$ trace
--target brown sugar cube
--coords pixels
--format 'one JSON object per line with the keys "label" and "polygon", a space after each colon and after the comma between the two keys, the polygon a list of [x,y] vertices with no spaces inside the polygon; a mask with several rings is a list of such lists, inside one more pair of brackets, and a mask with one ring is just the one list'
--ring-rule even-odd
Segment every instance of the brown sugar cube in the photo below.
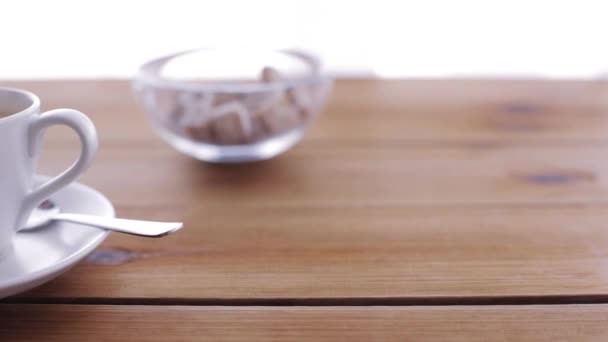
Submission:
{"label": "brown sugar cube", "polygon": [[149,112],[153,115],[155,120],[164,124],[166,123],[171,124],[171,115],[174,110],[176,99],[177,97],[173,91],[161,89],[156,89],[152,87],[141,86],[136,89],[139,95],[143,105],[146,109]]}
{"label": "brown sugar cube", "polygon": [[251,118],[251,125],[252,131],[250,136],[248,137],[247,142],[253,143],[261,141],[273,135],[269,132],[263,117],[258,115],[256,115]]}
{"label": "brown sugar cube", "polygon": [[176,108],[177,99],[177,95],[174,91],[168,90],[160,89],[155,91],[154,110],[161,114],[165,120],[171,120],[171,117],[174,112]]}
{"label": "brown sugar cube", "polygon": [[224,104],[235,101],[240,101],[242,96],[242,95],[238,94],[224,93],[215,93],[215,95],[213,101],[213,105],[216,106]]}
{"label": "brown sugar cube", "polygon": [[265,66],[262,70],[260,74],[260,78],[262,82],[267,83],[276,82],[282,80],[283,78],[279,72],[275,69],[271,67]]}
{"label": "brown sugar cube", "polygon": [[[306,120],[310,113],[311,112],[312,102],[311,94],[304,88],[299,86],[295,86],[287,89],[285,92],[279,90],[275,95],[275,100],[282,101],[281,97],[284,97],[297,113],[302,120]],[[277,82],[284,79],[282,75],[275,69],[271,67],[264,67],[261,72],[260,79],[265,83]],[[281,111],[285,111],[282,108]]]}
{"label": "brown sugar cube", "polygon": [[277,91],[253,93],[245,95],[241,100],[241,103],[248,108],[249,111],[254,112],[262,112],[267,111],[274,107],[276,103],[282,101],[284,97],[283,91],[278,90]]}
{"label": "brown sugar cube", "polygon": [[178,133],[176,121],[178,121],[173,118],[181,113],[181,109],[177,101],[177,94],[173,91],[161,89],[157,89],[150,87],[141,87],[136,90],[138,91],[143,102],[142,103],[145,107],[153,116],[153,120],[163,125],[165,125],[171,130]]}
{"label": "brown sugar cube", "polygon": [[185,128],[185,133],[191,138],[196,141],[214,143],[214,138],[213,133],[209,124],[204,124],[200,126],[189,126]]}
{"label": "brown sugar cube", "polygon": [[286,92],[286,97],[289,102],[293,105],[299,114],[301,119],[306,120],[312,111],[313,101],[312,97],[310,93],[306,88],[300,87],[289,88]]}
{"label": "brown sugar cube", "polygon": [[211,121],[210,124],[216,143],[222,145],[234,145],[243,144],[246,142],[247,136],[243,128],[239,115],[235,112],[230,114],[222,115]]}
{"label": "brown sugar cube", "polygon": [[270,135],[279,134],[287,131],[300,125],[299,113],[294,107],[287,103],[280,103],[270,111],[256,114],[256,116],[261,118]]}

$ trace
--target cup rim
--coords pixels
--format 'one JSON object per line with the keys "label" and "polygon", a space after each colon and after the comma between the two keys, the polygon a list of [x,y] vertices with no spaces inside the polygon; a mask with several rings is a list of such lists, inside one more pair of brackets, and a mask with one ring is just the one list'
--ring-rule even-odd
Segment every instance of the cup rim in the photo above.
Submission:
{"label": "cup rim", "polygon": [[8,115],[4,117],[0,118],[0,123],[8,122],[9,121],[14,120],[29,113],[39,107],[40,103],[40,99],[33,93],[29,91],[17,88],[11,87],[0,87],[0,92],[6,92],[10,93],[23,95],[27,97],[30,101],[30,105],[23,109],[17,112]]}

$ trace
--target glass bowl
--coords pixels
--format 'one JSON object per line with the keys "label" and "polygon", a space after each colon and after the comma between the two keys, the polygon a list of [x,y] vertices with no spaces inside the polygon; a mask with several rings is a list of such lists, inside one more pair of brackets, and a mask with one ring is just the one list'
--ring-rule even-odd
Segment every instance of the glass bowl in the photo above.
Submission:
{"label": "glass bowl", "polygon": [[287,150],[298,142],[321,110],[332,88],[332,80],[322,74],[320,64],[314,56],[298,51],[257,51],[232,49],[196,49],[151,60],[142,66],[134,81],[134,90],[139,101],[154,127],[167,142],[183,153],[207,162],[230,163],[249,162],[271,158]]}

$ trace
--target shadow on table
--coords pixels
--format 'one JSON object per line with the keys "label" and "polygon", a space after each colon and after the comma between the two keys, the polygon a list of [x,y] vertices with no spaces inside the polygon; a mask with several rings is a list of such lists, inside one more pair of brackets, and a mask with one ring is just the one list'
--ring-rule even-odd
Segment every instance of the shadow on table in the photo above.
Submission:
{"label": "shadow on table", "polygon": [[189,175],[196,186],[220,186],[223,188],[245,188],[252,185],[269,183],[274,183],[278,180],[296,175],[298,171],[297,164],[293,163],[294,159],[288,155],[284,155],[269,160],[240,164],[217,164],[207,163],[191,159],[187,166]]}

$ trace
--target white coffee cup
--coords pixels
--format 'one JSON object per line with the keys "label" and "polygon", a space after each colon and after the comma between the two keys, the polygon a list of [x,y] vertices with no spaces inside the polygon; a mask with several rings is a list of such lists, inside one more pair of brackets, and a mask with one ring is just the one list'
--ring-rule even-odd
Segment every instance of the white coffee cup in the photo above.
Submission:
{"label": "white coffee cup", "polygon": [[[0,88],[0,257],[11,249],[14,236],[17,230],[24,225],[33,209],[54,193],[75,181],[91,162],[96,152],[98,144],[95,127],[87,116],[75,110],[69,109],[61,109],[53,110],[40,114],[40,101],[36,95],[26,91],[10,88]],[[82,147],[78,160],[67,170],[55,178],[36,188],[33,187],[33,180],[36,167],[36,162],[39,152],[44,129],[54,125],[65,125],[75,130],[79,136]]]}

